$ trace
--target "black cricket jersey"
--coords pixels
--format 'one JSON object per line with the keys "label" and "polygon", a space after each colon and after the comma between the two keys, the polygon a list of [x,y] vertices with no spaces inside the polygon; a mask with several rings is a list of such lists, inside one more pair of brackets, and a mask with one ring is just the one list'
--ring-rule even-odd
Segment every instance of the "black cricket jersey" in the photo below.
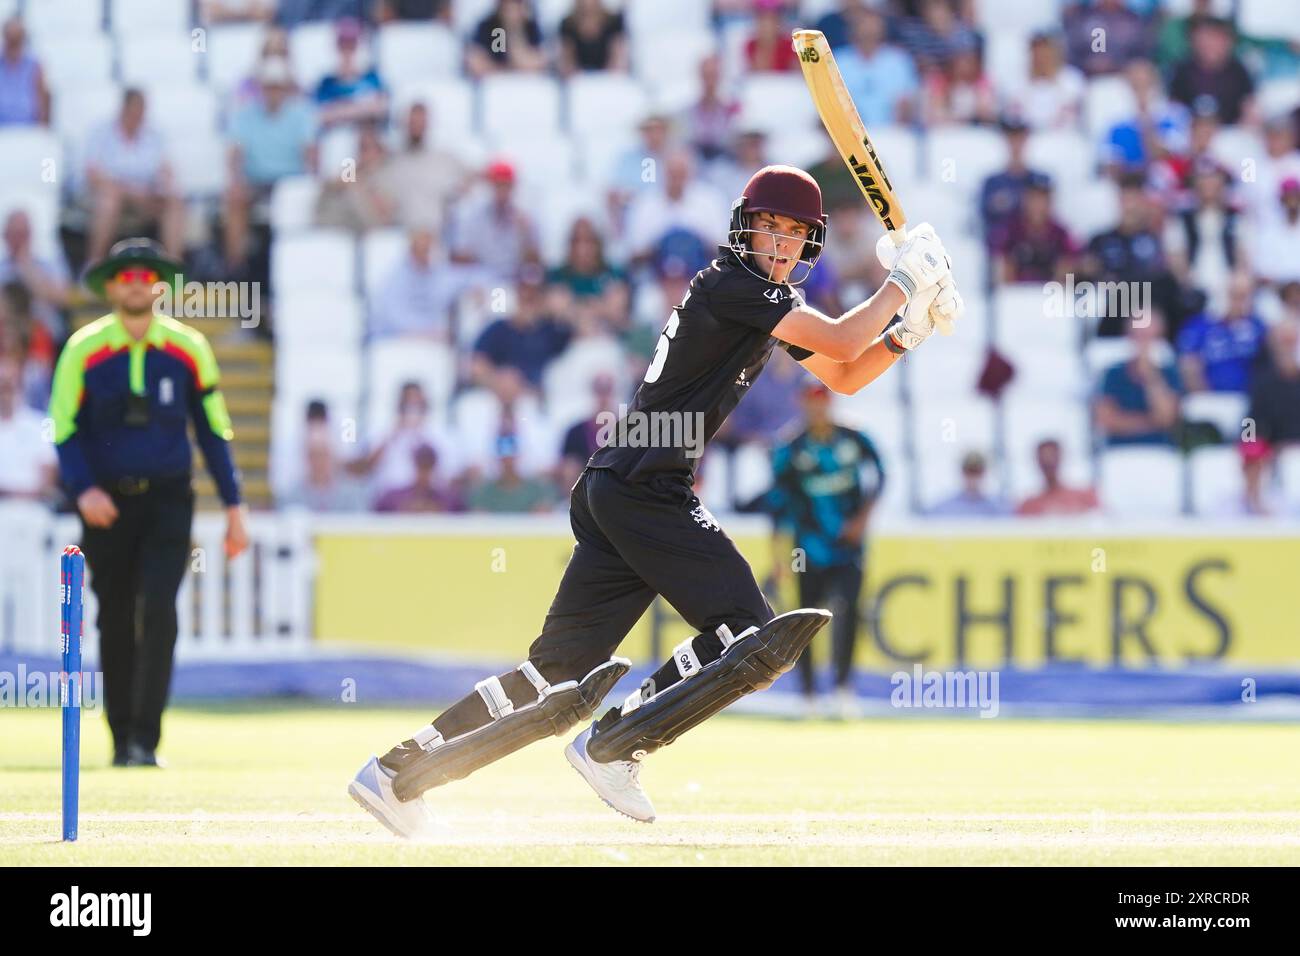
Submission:
{"label": "black cricket jersey", "polygon": [[587,466],[610,469],[628,481],[644,481],[663,476],[692,479],[704,444],[712,438],[764,368],[775,346],[780,345],[799,361],[813,353],[773,338],[770,332],[790,310],[805,304],[801,292],[788,284],[770,282],[749,271],[726,247],[719,247],[719,257],[694,277],[681,304],[673,308],[641,385],[615,428],[609,429]]}

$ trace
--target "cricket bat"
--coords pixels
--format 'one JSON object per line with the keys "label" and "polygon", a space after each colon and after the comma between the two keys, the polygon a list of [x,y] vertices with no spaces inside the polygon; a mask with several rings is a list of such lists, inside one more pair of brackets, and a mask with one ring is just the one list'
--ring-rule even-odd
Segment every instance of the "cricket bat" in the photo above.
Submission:
{"label": "cricket bat", "polygon": [[[845,84],[824,33],[814,30],[797,30],[792,33],[792,46],[799,59],[803,75],[823,125],[866,199],[895,244],[900,246],[905,239],[906,219],[904,211]],[[942,322],[939,329],[944,335],[951,334],[951,322]]]}

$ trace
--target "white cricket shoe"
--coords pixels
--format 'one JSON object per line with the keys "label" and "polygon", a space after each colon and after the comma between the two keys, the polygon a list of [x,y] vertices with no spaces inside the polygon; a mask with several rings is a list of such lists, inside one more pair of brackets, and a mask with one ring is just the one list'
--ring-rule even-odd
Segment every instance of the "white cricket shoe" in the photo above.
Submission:
{"label": "white cricket shoe", "polygon": [[576,737],[565,749],[565,755],[569,762],[583,777],[603,801],[613,809],[637,821],[649,823],[655,820],[654,807],[639,782],[640,761],[625,760],[602,763],[591,758],[587,752],[587,744],[592,732],[593,724]]}
{"label": "white cricket shoe", "polygon": [[362,767],[348,786],[348,793],[359,805],[397,836],[410,839],[431,835],[435,830],[435,818],[421,796],[409,801],[403,802],[396,797],[392,785],[393,773],[381,765],[376,757],[372,756]]}

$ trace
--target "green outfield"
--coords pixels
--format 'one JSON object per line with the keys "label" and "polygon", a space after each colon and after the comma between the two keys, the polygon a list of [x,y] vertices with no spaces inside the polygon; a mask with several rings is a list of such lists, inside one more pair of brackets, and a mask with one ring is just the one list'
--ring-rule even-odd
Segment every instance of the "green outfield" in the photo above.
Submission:
{"label": "green outfield", "polygon": [[609,864],[1300,864],[1300,762],[1294,761],[1295,726],[1192,723],[899,719],[842,724],[722,717],[649,760],[642,777],[661,815],[655,825],[634,824],[604,807],[562,759],[563,740],[546,741],[428,797],[450,827],[435,843],[407,844],[392,837],[347,799],[345,785],[361,760],[426,722],[422,711],[325,707],[224,705],[171,711],[162,751],[172,763],[167,771],[107,768],[107,740],[99,715],[86,715],[80,843],[59,843],[59,717],[55,711],[8,710],[2,716],[5,745],[0,752],[0,866],[32,864]]}

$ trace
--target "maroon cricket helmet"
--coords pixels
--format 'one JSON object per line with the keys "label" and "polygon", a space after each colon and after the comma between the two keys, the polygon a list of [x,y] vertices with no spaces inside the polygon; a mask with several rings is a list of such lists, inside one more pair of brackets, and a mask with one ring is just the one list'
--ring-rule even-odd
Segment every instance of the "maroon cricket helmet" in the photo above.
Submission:
{"label": "maroon cricket helmet", "polygon": [[[789,165],[769,165],[757,171],[748,181],[740,197],[733,203],[729,235],[729,247],[744,261],[744,254],[748,251],[743,236],[750,231],[748,215],[758,212],[767,212],[797,219],[809,226],[809,234],[800,257],[808,266],[809,271],[819,258],[824,244],[827,217],[823,210],[821,191],[815,179],[805,171]],[[790,284],[797,284],[808,277],[806,271],[801,279]]]}

